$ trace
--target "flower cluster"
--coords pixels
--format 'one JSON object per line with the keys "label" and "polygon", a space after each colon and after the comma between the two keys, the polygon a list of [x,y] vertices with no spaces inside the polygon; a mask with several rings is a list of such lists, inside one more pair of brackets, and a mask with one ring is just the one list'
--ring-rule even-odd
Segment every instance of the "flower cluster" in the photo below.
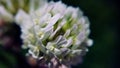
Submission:
{"label": "flower cluster", "polygon": [[20,9],[24,10],[24,12],[30,13],[31,12],[38,8],[40,6],[44,4],[45,2],[46,4],[46,0],[0,0],[0,19],[2,19],[7,22],[13,22],[14,20],[14,15],[16,15],[19,9],[20,11]]}
{"label": "flower cluster", "polygon": [[64,4],[60,2],[49,2],[51,3],[46,3],[44,6],[40,7],[36,10],[29,14],[28,14],[21,10],[20,9],[15,18],[15,20],[20,26],[22,30],[22,34],[21,37],[23,40],[23,48],[27,48],[29,49],[28,54],[35,58],[40,60],[43,59],[45,60],[47,64],[48,60],[49,62],[54,58],[55,58],[61,63],[69,64],[69,65],[78,63],[78,62],[82,60],[77,59],[81,57],[88,51],[87,47],[92,45],[92,40],[88,38],[88,36],[90,32],[89,25],[89,21],[87,17],[85,16],[83,16],[83,12],[78,8],[75,8],[71,6],[67,6]]}

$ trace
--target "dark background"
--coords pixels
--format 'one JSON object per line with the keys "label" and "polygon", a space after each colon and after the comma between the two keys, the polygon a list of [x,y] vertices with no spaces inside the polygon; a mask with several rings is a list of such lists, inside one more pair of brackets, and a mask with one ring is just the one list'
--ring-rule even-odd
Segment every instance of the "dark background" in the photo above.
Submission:
{"label": "dark background", "polygon": [[[75,66],[72,68],[120,68],[120,67],[119,63],[120,65],[119,57],[120,59],[119,52],[120,52],[119,47],[120,47],[119,42],[118,26],[120,22],[119,19],[120,18],[119,13],[120,15],[119,6],[120,2],[116,0],[61,0],[68,5],[71,5],[76,7],[80,7],[81,10],[83,10],[85,16],[89,16],[88,17],[90,21],[91,26],[90,27],[91,31],[90,38],[92,38],[94,40],[94,44],[93,46],[89,48],[89,51],[85,57],[84,55],[84,59],[83,63],[78,65],[79,66]],[[54,1],[59,1],[57,0],[56,0]]]}
{"label": "dark background", "polygon": [[[120,48],[119,41],[119,22],[120,22],[119,19],[120,18],[119,13],[120,15],[119,4],[120,2],[116,0],[62,0],[62,2],[68,5],[71,5],[75,7],[80,7],[80,8],[84,13],[85,16],[89,16],[88,17],[90,21],[91,26],[90,27],[91,31],[90,38],[94,40],[94,42],[93,46],[89,48],[89,51],[83,59],[84,60],[83,63],[76,66],[73,66],[73,68],[119,68],[120,64],[119,57],[120,59],[119,51],[120,53],[119,46]],[[27,68],[27,65],[24,57],[21,57],[21,54],[19,54],[11,50],[10,49],[10,48],[5,49],[1,47],[0,48],[0,68],[13,68],[16,64],[17,62],[18,66],[26,66]],[[18,32],[15,32],[16,28],[18,29],[18,27],[11,28],[14,24],[11,26],[10,24],[10,31],[13,31],[5,34],[10,34],[6,36],[12,36],[14,40],[16,42],[15,46],[16,44],[17,46],[17,41],[19,45],[20,43],[21,45],[20,38],[19,41],[17,36],[16,38],[16,34],[18,36],[20,35],[15,33],[19,33],[19,29]],[[57,1],[59,0],[55,0],[53,1]],[[22,56],[24,55],[23,53]],[[13,33],[15,34],[11,34]],[[19,53],[21,53],[20,51]]]}

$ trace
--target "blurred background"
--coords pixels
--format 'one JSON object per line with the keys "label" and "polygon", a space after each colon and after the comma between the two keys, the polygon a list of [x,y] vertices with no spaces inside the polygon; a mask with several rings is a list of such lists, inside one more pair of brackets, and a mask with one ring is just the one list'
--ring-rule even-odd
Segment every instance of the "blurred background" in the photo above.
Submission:
{"label": "blurred background", "polygon": [[93,46],[89,48],[89,52],[88,52],[85,57],[84,55],[83,63],[78,65],[79,66],[75,66],[72,68],[120,68],[119,65],[120,61],[118,60],[119,58],[119,54],[120,50],[118,48],[120,47],[118,43],[119,39],[118,36],[119,36],[117,28],[118,24],[119,23],[120,23],[118,18],[120,18],[119,15],[119,10],[118,3],[120,3],[119,1],[115,0],[63,0],[63,2],[69,5],[72,5],[76,7],[79,6],[82,11],[83,9],[84,14],[89,18],[91,26],[90,25],[91,30],[90,39],[91,37],[94,41],[94,42]]}
{"label": "blurred background", "polygon": [[[120,2],[116,0],[62,0],[62,2],[68,5],[71,5],[75,7],[81,7],[79,8],[83,11],[85,16],[89,16],[88,17],[90,21],[91,26],[90,27],[91,31],[90,38],[94,40],[94,42],[93,46],[89,48],[89,51],[83,59],[83,63],[76,66],[73,66],[73,68],[120,68],[119,65],[120,62],[119,59],[120,56],[119,55],[120,50],[119,49],[119,42],[118,25],[120,21],[119,22],[120,15],[119,17],[120,10],[119,12],[119,7],[118,7]],[[12,39],[12,41],[10,42],[5,41],[4,44],[4,46],[8,46],[7,47],[7,48],[4,47],[0,44],[0,68],[20,68],[19,66],[23,66],[22,65],[26,68],[29,66],[25,60],[26,60],[24,56],[24,51],[20,51],[21,39],[19,38],[20,32],[20,28],[15,24],[9,25],[11,24],[5,24],[5,26],[4,25],[0,23],[0,29],[3,29],[7,31],[3,34],[0,33],[0,37],[3,40],[7,39],[8,41]],[[5,29],[5,27],[10,28],[7,30]],[[10,46],[11,46],[15,46],[11,48],[13,49],[11,50]],[[14,50],[18,50],[18,52],[14,52]],[[0,43],[3,43],[1,40],[0,39]],[[59,0],[55,0],[53,1],[57,1]],[[4,39],[3,37],[4,35]],[[15,66],[16,64],[16,67]]]}

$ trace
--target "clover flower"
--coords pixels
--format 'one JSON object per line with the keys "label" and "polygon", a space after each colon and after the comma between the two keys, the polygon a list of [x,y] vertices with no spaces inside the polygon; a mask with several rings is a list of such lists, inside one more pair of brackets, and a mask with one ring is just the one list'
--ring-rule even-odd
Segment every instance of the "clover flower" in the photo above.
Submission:
{"label": "clover flower", "polygon": [[2,19],[7,22],[13,22],[14,20],[14,14],[15,16],[17,12],[21,9],[28,13],[29,13],[33,11],[39,7],[39,6],[43,5],[46,1],[47,0],[0,0],[0,19]]}
{"label": "clover flower", "polygon": [[40,7],[36,10],[30,14],[25,13],[24,11],[20,10],[16,16],[15,21],[20,25],[22,33],[21,37],[23,40],[23,48],[28,49],[28,51],[27,55],[31,55],[34,58],[40,60],[44,60],[47,65],[50,66],[53,64],[51,63],[53,59],[56,59],[58,63],[64,64],[69,66],[75,64],[79,63],[81,60],[80,56],[81,58],[88,50],[87,46],[88,47],[92,45],[92,40],[88,38],[90,31],[89,27],[90,25],[88,18],[85,16],[83,16],[83,12],[78,8],[75,8],[71,6],[67,6],[60,1],[61,2],[50,2],[45,4],[44,6]]}

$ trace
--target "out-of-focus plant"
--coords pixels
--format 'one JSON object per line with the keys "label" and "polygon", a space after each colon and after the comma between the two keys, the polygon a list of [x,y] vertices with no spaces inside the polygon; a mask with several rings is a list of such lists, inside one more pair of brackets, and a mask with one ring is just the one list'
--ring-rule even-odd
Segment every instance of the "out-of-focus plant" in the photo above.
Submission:
{"label": "out-of-focus plant", "polygon": [[40,6],[37,10],[30,13],[29,14],[23,11],[24,10],[19,10],[15,18],[15,22],[16,21],[18,25],[20,25],[22,33],[21,37],[23,40],[23,48],[28,49],[29,49],[27,55],[28,56],[30,56],[40,61],[40,63],[48,67],[56,68],[58,66],[69,67],[72,65],[74,65],[79,63],[82,61],[82,57],[88,50],[88,48],[87,47],[92,45],[92,40],[88,38],[88,37],[90,33],[89,25],[90,25],[88,18],[85,16],[83,16],[83,12],[78,8],[75,8],[71,6],[67,6],[61,2],[51,2],[44,4],[41,8]]}
{"label": "out-of-focus plant", "polygon": [[[7,34],[8,35],[10,34],[8,33],[7,32],[10,32],[12,28],[13,30],[14,26],[16,28],[17,25],[15,25],[15,21],[14,16],[19,12],[17,11],[21,10],[27,13],[30,13],[36,9],[41,6],[45,3],[46,3],[46,0],[0,0],[0,44],[4,45],[5,43],[8,47],[8,45],[12,45],[8,43],[12,43],[11,37],[12,39],[13,37],[14,36],[10,36],[15,34],[17,33],[11,34],[11,32],[9,37],[9,39],[7,35],[6,37],[6,32]],[[5,39],[2,38],[5,37]]]}
{"label": "out-of-focus plant", "polygon": [[46,3],[46,0],[0,0],[0,19],[2,19],[7,22],[13,22],[14,20],[14,14],[15,16],[17,12],[21,9],[26,12],[29,13],[33,11],[38,8],[38,7],[44,5],[42,4]]}

